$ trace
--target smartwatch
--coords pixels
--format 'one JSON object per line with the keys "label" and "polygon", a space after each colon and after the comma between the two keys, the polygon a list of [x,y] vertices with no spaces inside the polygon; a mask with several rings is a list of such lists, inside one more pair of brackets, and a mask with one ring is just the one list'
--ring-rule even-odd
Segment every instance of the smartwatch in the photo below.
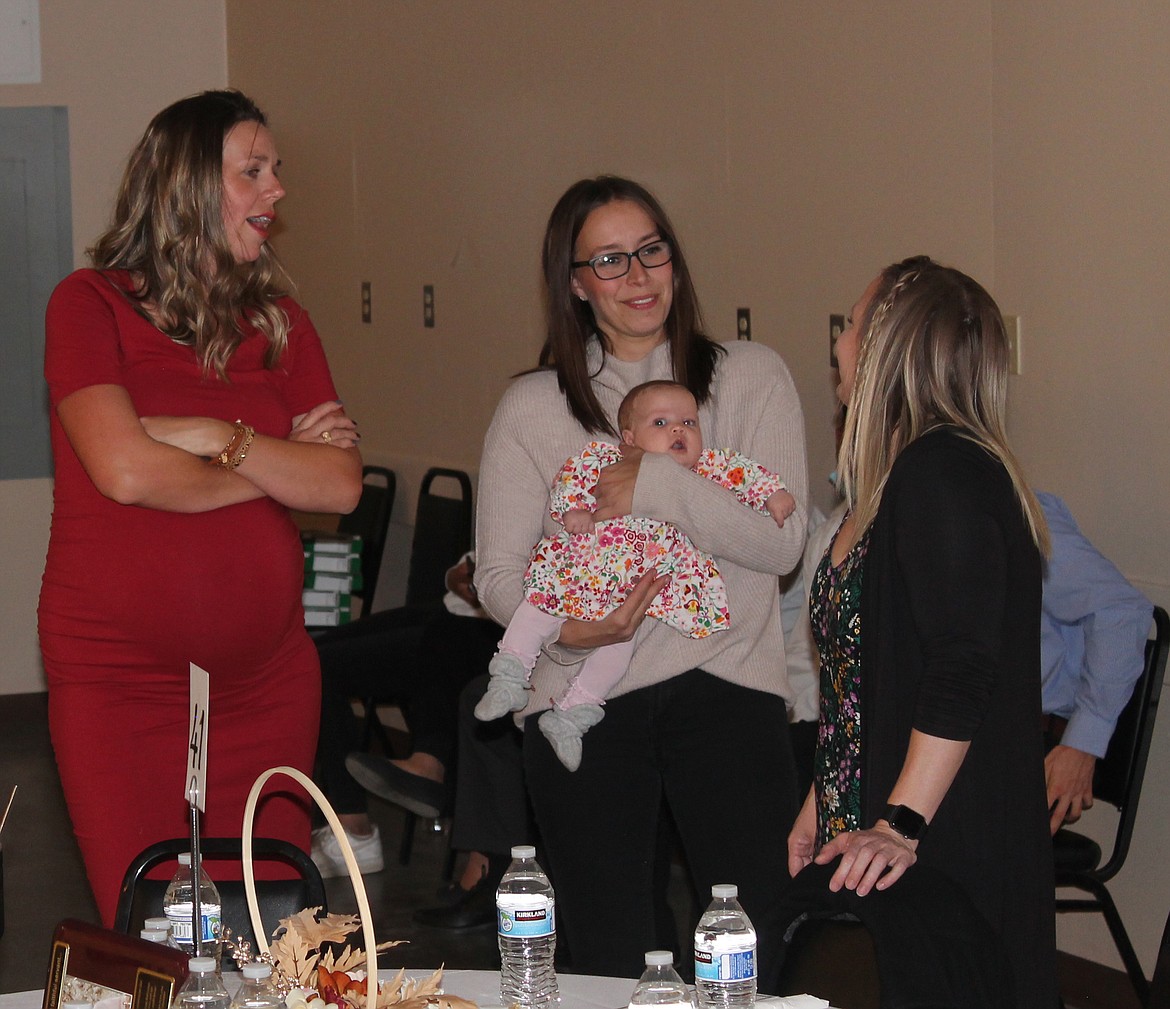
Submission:
{"label": "smartwatch", "polygon": [[921,841],[928,829],[928,824],[922,815],[906,805],[889,804],[881,818],[886,820],[893,830],[908,840]]}

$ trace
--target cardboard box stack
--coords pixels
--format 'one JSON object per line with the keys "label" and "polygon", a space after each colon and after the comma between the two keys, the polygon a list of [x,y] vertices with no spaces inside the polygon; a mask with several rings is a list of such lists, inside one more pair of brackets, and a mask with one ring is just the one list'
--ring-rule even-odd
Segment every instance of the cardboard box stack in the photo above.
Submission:
{"label": "cardboard box stack", "polygon": [[307,627],[328,627],[348,623],[354,614],[351,598],[353,592],[362,588],[361,560],[362,538],[357,535],[342,535],[308,531],[301,534],[305,563],[305,580],[302,599]]}

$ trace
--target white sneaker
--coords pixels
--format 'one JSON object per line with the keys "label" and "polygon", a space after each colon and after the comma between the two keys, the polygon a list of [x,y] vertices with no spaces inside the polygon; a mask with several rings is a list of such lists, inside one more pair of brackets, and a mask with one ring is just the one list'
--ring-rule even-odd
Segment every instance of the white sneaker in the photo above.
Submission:
{"label": "white sneaker", "polygon": [[[311,858],[324,878],[348,876],[349,872],[341,848],[329,825],[312,830]],[[346,836],[352,848],[361,874],[381,872],[385,866],[379,827],[375,824],[370,835],[360,837],[346,830]]]}

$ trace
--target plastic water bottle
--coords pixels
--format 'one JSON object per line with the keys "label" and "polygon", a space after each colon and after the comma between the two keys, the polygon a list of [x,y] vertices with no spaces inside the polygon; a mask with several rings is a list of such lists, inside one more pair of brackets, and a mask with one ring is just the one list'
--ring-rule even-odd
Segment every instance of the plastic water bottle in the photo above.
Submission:
{"label": "plastic water bottle", "polygon": [[[190,852],[185,852],[178,855],[179,868],[165,891],[163,908],[171,927],[171,934],[180,949],[193,955],[195,945],[192,924],[194,887]],[[202,922],[201,934],[204,945],[203,951],[218,960],[221,917],[221,900],[218,891],[201,866],[199,884],[200,911]]]}
{"label": "plastic water bottle", "polygon": [[669,951],[650,951],[645,954],[646,969],[637,983],[629,1003],[630,1009],[639,1006],[654,1006],[672,1009],[694,1009],[694,1000],[687,986],[673,966],[673,954]]}
{"label": "plastic water bottle", "polygon": [[215,960],[211,957],[192,957],[189,961],[189,976],[179,991],[174,1003],[175,1009],[229,1009],[231,1001],[222,981],[215,968]]}
{"label": "plastic water bottle", "polygon": [[700,1009],[746,1009],[754,1004],[756,992],[756,931],[737,900],[738,890],[735,884],[717,884],[712,887],[712,902],[700,919],[695,935],[694,946],[696,992]]}
{"label": "plastic water bottle", "polygon": [[140,930],[140,937],[147,941],[161,945],[167,945],[169,938],[169,929],[164,929],[144,928]]}
{"label": "plastic water bottle", "polygon": [[[142,938],[149,938],[153,941],[159,941],[171,948],[179,948],[173,937],[169,918],[164,915],[146,918],[143,923]],[[148,937],[144,934],[147,930],[164,932],[164,937],[161,941],[154,937]]]}
{"label": "plastic water bottle", "polygon": [[535,859],[535,848],[529,844],[511,848],[512,862],[502,878],[496,894],[499,948],[501,956],[501,1002],[504,1009],[545,1009],[559,1002],[560,998],[554,966],[555,940],[555,896],[547,877]]}
{"label": "plastic water bottle", "polygon": [[270,964],[254,961],[245,965],[242,969],[243,983],[235,997],[231,1002],[231,1009],[283,1009],[285,1003],[282,997],[271,984],[272,968]]}

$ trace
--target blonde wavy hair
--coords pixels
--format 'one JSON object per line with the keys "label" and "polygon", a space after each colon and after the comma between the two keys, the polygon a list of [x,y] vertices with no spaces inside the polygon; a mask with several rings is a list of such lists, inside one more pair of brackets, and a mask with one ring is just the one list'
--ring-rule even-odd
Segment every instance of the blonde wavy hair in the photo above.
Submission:
{"label": "blonde wavy hair", "polygon": [[286,346],[289,320],[275,300],[287,292],[288,278],[267,243],[255,262],[236,263],[223,219],[223,145],[228,132],[241,121],[266,125],[266,118],[255,103],[237,90],[208,91],[176,102],[156,115],[130,156],[116,200],[112,224],[87,253],[97,270],[128,270],[134,283],[130,293],[142,314],[174,341],[192,347],[205,370],[226,378],[227,364],[244,337],[243,322],[250,322],[268,338],[266,366],[275,368]]}
{"label": "blonde wavy hair", "polygon": [[1002,463],[1011,480],[1031,535],[1043,555],[1049,554],[1048,530],[1040,506],[1007,442],[1005,432],[1008,356],[1007,338],[1001,312],[987,291],[969,276],[924,257],[914,257],[884,269],[860,326],[861,335],[855,383],[848,406],[838,462],[842,491],[854,516],[854,543],[875,519],[888,476],[898,455],[913,441],[939,426],[952,425]]}

